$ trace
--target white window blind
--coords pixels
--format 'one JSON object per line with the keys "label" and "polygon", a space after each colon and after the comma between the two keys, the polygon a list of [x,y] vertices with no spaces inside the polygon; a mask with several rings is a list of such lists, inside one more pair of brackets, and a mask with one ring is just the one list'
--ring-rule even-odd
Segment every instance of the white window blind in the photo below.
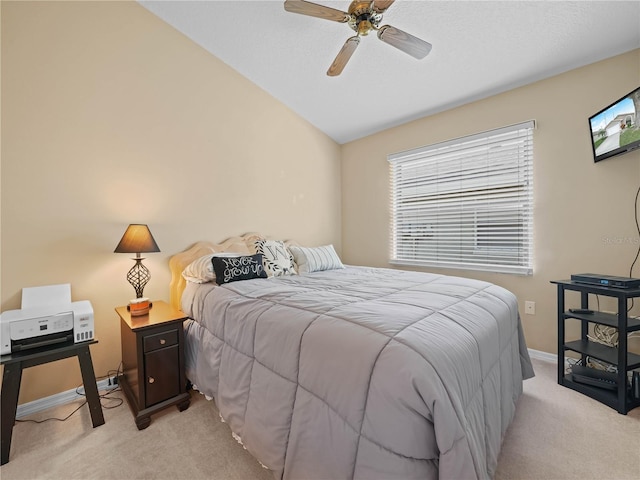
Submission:
{"label": "white window blind", "polygon": [[532,187],[533,137],[534,121],[524,123],[395,154],[389,155],[391,182],[391,263],[524,274],[532,274],[532,225],[533,191]]}

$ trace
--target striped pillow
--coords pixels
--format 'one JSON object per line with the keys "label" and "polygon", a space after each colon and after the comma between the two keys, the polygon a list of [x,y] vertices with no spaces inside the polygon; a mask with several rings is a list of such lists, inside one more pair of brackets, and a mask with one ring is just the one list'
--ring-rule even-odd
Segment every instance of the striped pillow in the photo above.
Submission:
{"label": "striped pillow", "polygon": [[311,248],[305,247],[289,246],[289,249],[293,256],[298,267],[298,273],[311,273],[311,272],[345,268],[332,245]]}

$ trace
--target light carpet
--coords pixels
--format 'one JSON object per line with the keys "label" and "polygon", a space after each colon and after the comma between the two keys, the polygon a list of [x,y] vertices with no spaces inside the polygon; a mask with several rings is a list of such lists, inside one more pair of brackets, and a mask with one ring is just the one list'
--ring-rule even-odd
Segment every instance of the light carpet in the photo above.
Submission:
{"label": "light carpet", "polygon": [[[273,476],[232,438],[228,425],[220,421],[215,404],[193,391],[191,407],[182,413],[173,407],[152,416],[151,426],[139,432],[126,403],[116,409],[104,409],[106,424],[94,429],[86,406],[65,422],[17,423],[14,429],[10,462],[0,468],[1,480],[28,479],[147,479],[272,480]],[[570,479],[593,480],[637,480],[640,476],[640,407],[625,416],[583,395],[557,385],[555,364],[534,359],[536,377],[524,382],[524,393],[519,402],[515,418],[504,439],[495,480],[559,480]],[[35,414],[28,418],[39,419],[53,416],[64,417],[78,405],[69,404]]]}

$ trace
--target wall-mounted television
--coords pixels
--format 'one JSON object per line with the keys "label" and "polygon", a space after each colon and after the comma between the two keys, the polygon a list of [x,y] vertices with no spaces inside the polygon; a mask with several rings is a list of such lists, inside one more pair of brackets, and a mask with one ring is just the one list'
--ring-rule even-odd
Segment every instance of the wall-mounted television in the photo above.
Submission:
{"label": "wall-mounted television", "polygon": [[592,141],[592,146],[595,162],[640,148],[640,86],[633,91],[609,105],[589,118]]}

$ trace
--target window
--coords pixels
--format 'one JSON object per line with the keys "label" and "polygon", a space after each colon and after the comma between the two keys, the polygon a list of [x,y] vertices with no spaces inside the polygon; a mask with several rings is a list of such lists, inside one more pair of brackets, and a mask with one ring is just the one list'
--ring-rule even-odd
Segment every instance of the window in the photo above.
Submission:
{"label": "window", "polygon": [[532,208],[533,204],[532,175],[534,121],[524,123],[395,154],[389,155],[391,182],[391,263],[523,274],[532,274]]}

